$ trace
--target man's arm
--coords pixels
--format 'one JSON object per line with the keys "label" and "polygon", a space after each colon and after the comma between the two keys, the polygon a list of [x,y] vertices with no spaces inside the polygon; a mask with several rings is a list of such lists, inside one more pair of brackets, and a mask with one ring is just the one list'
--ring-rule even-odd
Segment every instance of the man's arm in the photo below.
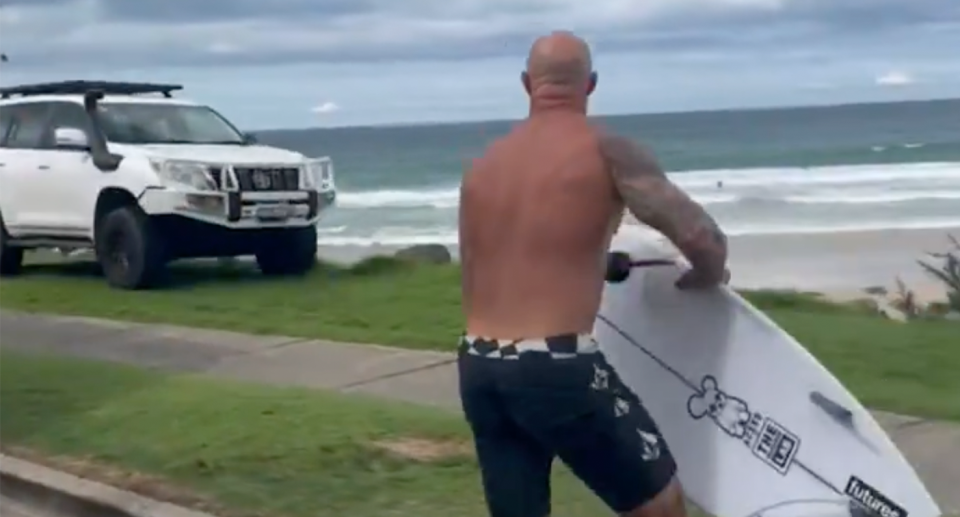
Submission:
{"label": "man's arm", "polygon": [[619,193],[629,211],[640,221],[659,231],[674,243],[690,262],[697,277],[696,284],[703,285],[723,283],[726,274],[727,238],[712,217],[683,191],[669,180],[652,155],[626,138],[614,135],[603,135],[600,141],[600,148]]}
{"label": "man's arm", "polygon": [[458,225],[458,235],[459,255],[461,275],[461,298],[462,310],[465,316],[469,313],[468,303],[473,289],[472,272],[472,259],[468,245],[466,206],[466,195],[468,171],[464,176],[460,191]]}

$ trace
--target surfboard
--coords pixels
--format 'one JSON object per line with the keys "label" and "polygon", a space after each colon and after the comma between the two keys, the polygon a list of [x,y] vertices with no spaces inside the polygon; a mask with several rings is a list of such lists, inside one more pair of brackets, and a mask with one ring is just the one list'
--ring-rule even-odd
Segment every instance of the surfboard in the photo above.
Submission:
{"label": "surfboard", "polygon": [[687,265],[672,246],[634,227],[625,226],[614,236],[611,248],[621,277],[607,283],[595,328],[596,337],[614,369],[638,395],[659,426],[661,436],[678,462],[678,476],[689,499],[706,512],[723,517],[793,517],[817,515],[899,517],[939,517],[940,509],[909,464],[875,420],[856,398],[797,341],[728,287],[698,292],[681,292],[673,285]]}

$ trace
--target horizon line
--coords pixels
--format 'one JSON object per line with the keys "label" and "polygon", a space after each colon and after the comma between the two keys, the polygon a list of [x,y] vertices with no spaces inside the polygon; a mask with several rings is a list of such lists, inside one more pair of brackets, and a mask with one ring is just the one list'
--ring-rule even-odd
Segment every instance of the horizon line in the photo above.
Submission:
{"label": "horizon line", "polygon": [[[915,104],[960,101],[960,95],[950,97],[938,97],[926,99],[913,99],[889,101],[870,101],[840,102],[816,104],[800,104],[776,106],[744,107],[704,109],[692,110],[673,110],[609,114],[600,113],[588,116],[592,118],[605,118],[609,119],[642,116],[684,115],[711,114],[733,112],[749,112],[782,111],[852,107],[900,104]],[[245,131],[261,133],[299,131],[357,129],[386,129],[408,127],[418,127],[431,126],[435,127],[504,122],[514,122],[523,119],[519,118],[470,119],[461,121],[411,121],[389,122],[377,124],[367,124],[278,128],[246,129]]]}

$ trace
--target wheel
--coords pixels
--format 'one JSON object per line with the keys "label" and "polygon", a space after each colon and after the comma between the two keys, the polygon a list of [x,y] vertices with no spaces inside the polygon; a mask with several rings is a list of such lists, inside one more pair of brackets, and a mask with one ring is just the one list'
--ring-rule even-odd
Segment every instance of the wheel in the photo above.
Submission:
{"label": "wheel", "polygon": [[136,206],[123,206],[112,210],[104,216],[98,224],[94,243],[98,261],[109,284],[114,287],[122,289],[142,289],[152,287],[158,284],[162,278],[167,260],[161,236],[155,231],[149,217]]}
{"label": "wheel", "polygon": [[309,227],[285,230],[281,230],[267,236],[260,245],[256,255],[258,266],[263,274],[272,276],[281,275],[303,275],[312,269],[316,263],[317,245],[317,232],[314,226]]}
{"label": "wheel", "polygon": [[5,276],[12,276],[20,273],[22,266],[24,252],[23,248],[12,246],[8,244],[11,238],[6,229],[1,216],[0,217],[0,275]]}

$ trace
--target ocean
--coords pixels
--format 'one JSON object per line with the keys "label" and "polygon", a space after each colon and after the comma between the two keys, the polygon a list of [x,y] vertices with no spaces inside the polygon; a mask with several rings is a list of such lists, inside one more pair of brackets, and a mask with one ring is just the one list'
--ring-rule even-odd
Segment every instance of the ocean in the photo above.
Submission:
{"label": "ocean", "polygon": [[[673,180],[707,208],[730,235],[826,233],[890,229],[928,229],[960,227],[960,101],[952,100],[777,109],[680,113],[598,117],[599,124],[639,141],[653,150]],[[456,244],[457,191],[464,166],[492,140],[508,132],[512,121],[459,124],[258,131],[260,141],[314,156],[331,156],[336,165],[339,204],[320,223],[320,244],[327,246],[397,246],[420,243]]]}

